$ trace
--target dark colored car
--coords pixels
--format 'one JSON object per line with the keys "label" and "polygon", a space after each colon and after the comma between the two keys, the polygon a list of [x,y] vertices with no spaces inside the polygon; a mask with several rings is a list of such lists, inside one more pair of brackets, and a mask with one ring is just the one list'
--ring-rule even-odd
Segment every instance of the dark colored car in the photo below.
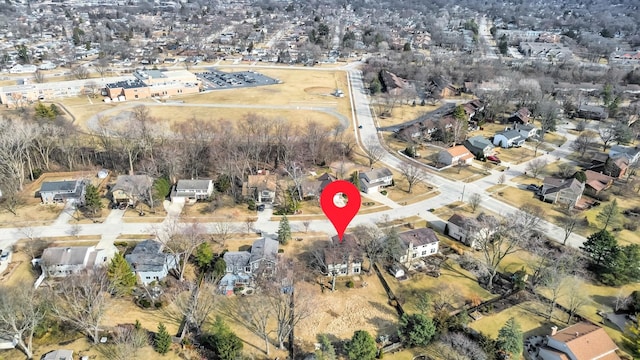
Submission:
{"label": "dark colored car", "polygon": [[531,184],[527,186],[527,190],[538,191],[539,189],[539,187],[538,186],[534,184]]}
{"label": "dark colored car", "polygon": [[491,156],[487,156],[487,160],[494,162],[498,164],[502,163],[501,162],[501,161],[498,157],[490,155]]}
{"label": "dark colored car", "polygon": [[260,211],[264,211],[266,207],[264,204],[261,204],[257,206],[257,210]]}

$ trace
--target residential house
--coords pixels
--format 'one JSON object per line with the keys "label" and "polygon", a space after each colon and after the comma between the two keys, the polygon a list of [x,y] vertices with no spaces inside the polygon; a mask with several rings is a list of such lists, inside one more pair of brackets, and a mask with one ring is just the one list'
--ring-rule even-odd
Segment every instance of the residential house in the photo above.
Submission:
{"label": "residential house", "polygon": [[249,175],[247,181],[243,185],[242,192],[243,196],[250,198],[259,203],[273,203],[275,200],[277,188],[277,177],[275,174],[271,174],[267,171],[260,171],[255,175]]}
{"label": "residential house", "polygon": [[41,359],[42,360],[73,360],[73,350],[58,349],[60,350],[55,350],[48,353],[44,355]]}
{"label": "residential house", "polygon": [[570,206],[574,207],[582,195],[585,187],[585,184],[574,178],[567,179],[550,177],[546,177],[543,181],[543,185],[541,191],[541,197],[545,202],[566,204]]}
{"label": "residential house", "polygon": [[277,264],[278,258],[278,241],[265,237],[255,241],[249,251],[240,251],[226,252],[223,256],[226,266],[226,273],[219,283],[219,289],[221,293],[232,294],[235,286],[250,286],[258,275],[264,273],[268,273],[274,269]]}
{"label": "residential house", "polygon": [[457,240],[470,247],[475,249],[478,245],[476,241],[480,238],[485,238],[491,235],[495,231],[495,227],[490,225],[497,222],[497,220],[489,215],[482,213],[475,219],[458,214],[454,214],[449,218],[445,227],[444,233],[452,238]]}
{"label": "residential house", "polygon": [[163,279],[168,275],[170,271],[178,267],[178,260],[174,254],[168,254],[163,252],[163,244],[155,240],[150,239],[138,243],[131,253],[125,256],[126,261],[130,264],[134,272],[142,284],[147,285],[154,281],[159,281]]}
{"label": "residential house", "polygon": [[415,91],[415,87],[412,83],[405,79],[403,79],[392,73],[387,70],[383,70],[381,73],[382,84],[384,85],[385,91],[392,95],[400,95],[404,91]]}
{"label": "residential house", "polygon": [[526,140],[527,139],[537,136],[537,132],[538,130],[534,125],[529,123],[527,124],[521,125],[516,123],[514,127],[515,130],[518,131],[521,137]]}
{"label": "residential house", "polygon": [[585,194],[592,196],[598,195],[602,191],[608,189],[612,186],[613,182],[613,178],[609,176],[602,173],[596,172],[592,170],[586,170],[585,173],[586,177],[585,188]]}
{"label": "residential house", "polygon": [[597,153],[593,155],[591,161],[591,165],[588,169],[605,174],[614,178],[623,178],[626,173],[629,166],[629,159],[625,156],[620,154],[616,154],[614,158],[610,157],[606,154],[601,153]]}
{"label": "residential house", "polygon": [[401,244],[404,248],[404,252],[400,258],[400,262],[404,264],[408,264],[414,261],[437,253],[438,251],[439,239],[433,230],[429,228],[423,228],[411,230],[398,234]]}
{"label": "residential house", "polygon": [[301,185],[302,197],[306,199],[310,199],[319,198],[322,191],[326,186],[332,182],[337,180],[336,176],[326,173],[317,178],[316,180],[304,181]]}
{"label": "residential house", "polygon": [[497,133],[494,137],[493,142],[494,146],[499,146],[503,148],[518,147],[522,146],[526,140],[520,135],[520,132],[516,130],[506,130]]}
{"label": "residential house", "polygon": [[508,123],[519,124],[529,124],[531,121],[531,113],[529,109],[525,107],[523,107],[514,113],[507,119]]}
{"label": "residential house", "polygon": [[388,168],[378,168],[367,172],[363,172],[359,174],[360,186],[361,191],[365,193],[372,193],[378,191],[382,188],[387,187],[393,185],[393,175]]}
{"label": "residential house", "polygon": [[90,270],[100,266],[104,266],[111,260],[113,253],[103,249],[98,249],[94,246],[78,246],[74,247],[50,247],[44,250],[40,263],[44,275],[48,277],[64,277],[68,275],[80,272],[84,270]]}
{"label": "residential house", "polygon": [[460,94],[460,90],[455,87],[450,81],[441,76],[437,76],[429,83],[428,87],[430,91],[434,97],[442,98],[446,98],[456,96]]}
{"label": "residential house", "polygon": [[615,353],[618,348],[609,336],[604,329],[590,322],[583,321],[558,331],[556,326],[552,327],[550,335],[547,335],[543,345],[539,349],[538,357],[543,360],[569,359],[574,360],[592,360],[596,359],[607,360],[620,360],[620,357]]}
{"label": "residential house", "polygon": [[408,142],[412,141],[417,138],[421,137],[423,134],[423,129],[418,123],[414,123],[403,128],[397,131],[395,134],[396,137],[403,140]]}
{"label": "residential house", "polygon": [[361,273],[363,256],[361,251],[359,250],[355,236],[349,233],[345,233],[342,240],[339,239],[337,235],[331,238],[331,245],[323,251],[325,265],[328,276],[336,275],[340,276],[357,275]]}
{"label": "residential house", "polygon": [[494,145],[487,139],[484,136],[479,135],[468,138],[463,144],[474,156],[479,157],[485,157],[492,155],[494,151]]}
{"label": "residential house", "polygon": [[174,190],[171,194],[171,201],[173,202],[186,203],[184,202],[193,203],[199,200],[206,200],[213,194],[214,186],[212,179],[201,179],[199,180],[179,180],[175,186]]}
{"label": "residential house", "polygon": [[446,165],[469,164],[474,160],[474,156],[466,147],[462,145],[458,145],[441,151],[438,156],[438,161],[442,164]]}
{"label": "residential house", "polygon": [[595,120],[604,120],[608,118],[608,111],[605,107],[590,105],[580,105],[577,110],[575,116],[581,118]]}
{"label": "residential house", "polygon": [[142,199],[148,198],[154,180],[148,175],[118,175],[115,185],[111,187],[111,195],[114,203],[120,204],[125,203],[129,205],[136,205],[136,203]]}
{"label": "residential house", "polygon": [[640,162],[640,148],[637,146],[633,147],[617,145],[615,145],[610,148],[609,157],[614,159],[620,156],[624,156],[628,159],[628,163],[631,164]]}
{"label": "residential house", "polygon": [[82,180],[70,180],[68,181],[53,181],[43,182],[39,191],[40,196],[43,204],[49,204],[69,202],[73,202],[79,204],[83,204],[85,199],[85,191],[87,182]]}

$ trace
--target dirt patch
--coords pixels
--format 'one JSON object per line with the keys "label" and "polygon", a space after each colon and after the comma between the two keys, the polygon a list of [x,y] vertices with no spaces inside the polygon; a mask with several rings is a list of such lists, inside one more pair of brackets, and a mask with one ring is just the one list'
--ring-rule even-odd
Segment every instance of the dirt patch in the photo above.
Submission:
{"label": "dirt patch", "polygon": [[309,94],[316,95],[330,95],[333,91],[334,90],[328,87],[309,87],[304,89],[304,92]]}

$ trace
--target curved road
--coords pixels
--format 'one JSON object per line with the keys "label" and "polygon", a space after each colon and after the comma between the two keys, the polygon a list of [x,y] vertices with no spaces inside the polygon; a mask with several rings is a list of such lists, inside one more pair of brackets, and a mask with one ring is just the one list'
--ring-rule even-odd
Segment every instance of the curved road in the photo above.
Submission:
{"label": "curved road", "polygon": [[[518,209],[488,196],[485,190],[489,187],[495,185],[501,173],[496,172],[475,182],[467,183],[452,181],[431,172],[428,182],[438,187],[440,195],[417,203],[381,212],[356,216],[351,225],[379,222],[384,217],[391,219],[399,219],[417,215],[441,227],[447,219],[440,219],[427,210],[440,207],[462,199],[464,192],[464,200],[473,194],[479,194],[482,199],[481,206],[496,213],[504,214]],[[111,214],[103,223],[74,226],[63,222],[57,222],[53,225],[30,228],[28,232],[33,236],[66,236],[77,231],[77,235],[92,235],[99,234],[103,236],[102,246],[112,244],[119,234],[133,234],[163,232],[163,224],[143,223],[124,223],[116,209]],[[369,101],[364,91],[361,73],[351,64],[342,68],[348,71],[349,91],[351,96],[354,134],[360,147],[364,144],[380,144],[375,122],[369,107]],[[24,229],[16,228],[0,228],[0,248],[8,248],[20,238],[26,238]],[[546,221],[541,221],[541,230],[551,238],[558,241],[564,240],[564,233],[561,228]],[[255,224],[255,228],[274,235],[277,231],[278,223],[264,217]],[[398,169],[405,162],[414,160],[397,157],[390,153],[386,153],[381,162],[390,167]],[[333,227],[327,220],[313,220],[309,228],[311,230],[335,234]],[[289,106],[255,107],[244,105],[251,108],[295,109],[321,111],[326,111],[326,108],[316,107],[293,107]],[[505,174],[508,179],[522,174],[527,163],[512,166]],[[551,160],[566,153],[571,141],[567,141],[562,147],[544,156]],[[572,233],[567,244],[577,247],[585,241],[584,237]],[[243,232],[246,225],[242,222],[234,222],[229,225],[238,232]],[[294,230],[302,231],[304,227],[301,221],[290,221]],[[203,223],[209,233],[215,233],[216,223]],[[233,107],[237,105],[220,105],[212,104],[208,107]],[[360,131],[356,125],[362,125]],[[168,216],[165,221],[172,221]],[[133,107],[138,104],[128,104]],[[191,104],[178,104],[186,106]],[[367,139],[364,143],[362,138]]]}

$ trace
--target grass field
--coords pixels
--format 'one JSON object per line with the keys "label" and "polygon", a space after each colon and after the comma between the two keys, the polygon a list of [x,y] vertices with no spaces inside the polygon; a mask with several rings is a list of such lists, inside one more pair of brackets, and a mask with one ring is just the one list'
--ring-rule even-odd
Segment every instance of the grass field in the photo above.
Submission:
{"label": "grass field", "polygon": [[[377,117],[377,127],[384,127],[401,124],[408,121],[414,120],[428,112],[438,109],[442,105],[433,106],[429,105],[423,106],[415,106],[403,104],[404,105],[396,106],[394,109],[391,117]],[[372,108],[376,110],[376,105],[372,103]]]}

